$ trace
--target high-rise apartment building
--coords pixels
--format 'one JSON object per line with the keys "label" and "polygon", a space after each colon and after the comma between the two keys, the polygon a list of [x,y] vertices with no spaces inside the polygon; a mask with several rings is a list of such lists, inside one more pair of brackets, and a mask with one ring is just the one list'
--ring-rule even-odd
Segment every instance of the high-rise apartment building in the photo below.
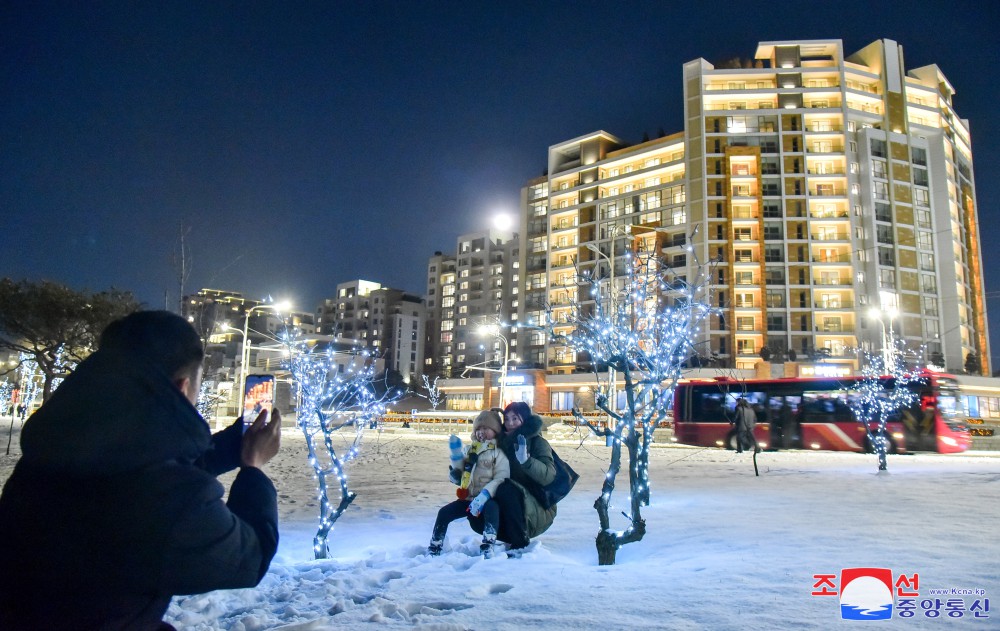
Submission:
{"label": "high-rise apartment building", "polygon": [[516,341],[511,339],[509,347],[504,348],[501,338],[480,331],[484,325],[501,323],[508,324],[517,318],[519,272],[518,253],[519,241],[516,233],[493,229],[459,236],[455,256],[435,253],[428,262],[427,311],[427,329],[424,373],[444,376],[459,375],[468,367],[504,361],[505,351],[513,360],[517,353]]}
{"label": "high-rise apartment building", "polygon": [[[529,182],[522,194],[524,292],[519,312],[522,320],[539,319],[548,304],[558,321],[583,296],[576,295],[576,267],[606,276],[611,260],[620,279],[626,249],[641,239],[654,246],[677,272],[693,276],[695,261],[716,261],[705,299],[722,310],[703,330],[699,353],[725,366],[750,369],[767,358],[811,359],[858,369],[859,349],[877,350],[892,336],[923,352],[926,360],[958,373],[976,362],[989,375],[987,330],[969,125],[953,109],[954,89],[936,65],[906,71],[901,46],[882,39],[846,57],[840,40],[761,42],[752,60],[717,68],[701,58],[683,65],[684,132],[630,146],[603,130],[554,145],[548,151],[548,176]],[[542,360],[550,373],[567,373],[584,368],[570,349],[555,346],[528,330],[518,339],[527,361]]]}
{"label": "high-rise apartment building", "polygon": [[317,333],[330,336],[337,340],[348,341],[372,350],[385,359],[387,369],[398,371],[408,380],[421,373],[423,359],[424,315],[424,306],[421,298],[398,289],[384,287],[378,283],[362,280],[354,280],[338,284],[335,298],[326,299],[316,310],[316,321]]}

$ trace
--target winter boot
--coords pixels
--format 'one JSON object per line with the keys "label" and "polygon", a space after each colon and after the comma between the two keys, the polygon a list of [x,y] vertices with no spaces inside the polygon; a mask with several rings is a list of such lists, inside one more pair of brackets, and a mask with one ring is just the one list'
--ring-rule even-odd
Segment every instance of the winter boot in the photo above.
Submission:
{"label": "winter boot", "polygon": [[496,540],[495,535],[484,535],[480,548],[480,552],[484,558],[489,559],[493,557]]}
{"label": "winter boot", "polygon": [[443,548],[443,539],[433,539],[430,543],[428,547],[428,553],[432,556],[438,556],[442,554]]}

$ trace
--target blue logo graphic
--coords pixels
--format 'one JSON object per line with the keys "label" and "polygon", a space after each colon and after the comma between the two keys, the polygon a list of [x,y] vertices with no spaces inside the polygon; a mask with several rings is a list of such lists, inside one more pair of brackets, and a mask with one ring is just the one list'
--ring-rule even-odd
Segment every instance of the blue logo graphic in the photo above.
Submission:
{"label": "blue logo graphic", "polygon": [[892,578],[891,570],[879,568],[852,568],[843,570],[842,577],[840,598],[842,618],[852,620],[886,620],[892,618],[893,607]]}

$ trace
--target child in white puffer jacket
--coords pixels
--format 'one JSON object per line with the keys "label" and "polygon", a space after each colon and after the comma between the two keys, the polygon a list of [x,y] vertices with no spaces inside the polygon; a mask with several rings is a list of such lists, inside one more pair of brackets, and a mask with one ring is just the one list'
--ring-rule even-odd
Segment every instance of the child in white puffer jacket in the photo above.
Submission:
{"label": "child in white puffer jacket", "polygon": [[448,524],[469,514],[476,516],[482,514],[485,524],[480,552],[487,558],[491,558],[499,522],[499,509],[492,497],[499,485],[510,476],[510,464],[505,454],[497,447],[497,437],[503,429],[499,413],[488,410],[480,413],[473,422],[472,442],[468,450],[461,450],[461,440],[456,436],[451,436],[452,462],[450,478],[459,486],[456,493],[459,498],[439,509],[428,550],[431,555],[441,555]]}

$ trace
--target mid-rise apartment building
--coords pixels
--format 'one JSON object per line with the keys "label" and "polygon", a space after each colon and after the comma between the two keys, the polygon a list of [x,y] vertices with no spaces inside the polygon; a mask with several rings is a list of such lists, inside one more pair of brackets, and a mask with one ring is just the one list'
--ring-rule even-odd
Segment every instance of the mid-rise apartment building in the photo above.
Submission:
{"label": "mid-rise apartment building", "polygon": [[205,341],[206,349],[205,374],[207,378],[223,381],[233,379],[237,371],[243,343],[243,329],[245,324],[251,350],[250,365],[257,365],[256,349],[264,345],[274,345],[286,329],[294,329],[306,335],[314,333],[313,314],[293,310],[284,312],[267,307],[265,301],[247,298],[240,292],[204,288],[184,297],[182,315],[189,320]]}
{"label": "mid-rise apartment building", "polygon": [[459,375],[467,368],[504,361],[505,355],[512,360],[517,357],[517,341],[509,338],[509,331],[501,330],[500,336],[482,331],[484,325],[509,325],[517,319],[520,277],[518,259],[519,242],[517,233],[493,229],[464,235],[458,238],[455,256],[436,253],[428,262],[427,311],[427,329],[424,373],[444,376]]}
{"label": "mid-rise apartment building", "polygon": [[[700,59],[683,65],[684,131],[631,146],[603,130],[550,146],[547,176],[529,182],[522,195],[524,295],[518,309],[521,321],[540,320],[548,304],[558,320],[589,297],[576,295],[576,269],[621,278],[626,250],[641,241],[657,250],[678,273],[693,279],[697,262],[714,261],[704,299],[721,310],[703,329],[699,354],[721,366],[749,369],[766,360],[819,360],[857,370],[860,350],[877,350],[892,336],[923,353],[927,361],[961,373],[972,355],[989,375],[987,329],[969,125],[953,108],[954,89],[936,65],[906,71],[901,45],[883,39],[847,56],[840,40],[761,42],[752,60],[723,69]],[[587,368],[572,352],[527,329],[517,339],[527,362],[543,363],[549,373],[569,373]]]}
{"label": "mid-rise apartment building", "polygon": [[422,299],[418,296],[396,289],[385,287],[378,283],[359,279],[337,284],[335,298],[326,299],[316,310],[316,323],[317,333],[330,336],[339,341],[347,341],[371,350],[384,358],[388,369],[400,372],[406,380],[410,380],[421,373],[423,363],[424,307]]}

